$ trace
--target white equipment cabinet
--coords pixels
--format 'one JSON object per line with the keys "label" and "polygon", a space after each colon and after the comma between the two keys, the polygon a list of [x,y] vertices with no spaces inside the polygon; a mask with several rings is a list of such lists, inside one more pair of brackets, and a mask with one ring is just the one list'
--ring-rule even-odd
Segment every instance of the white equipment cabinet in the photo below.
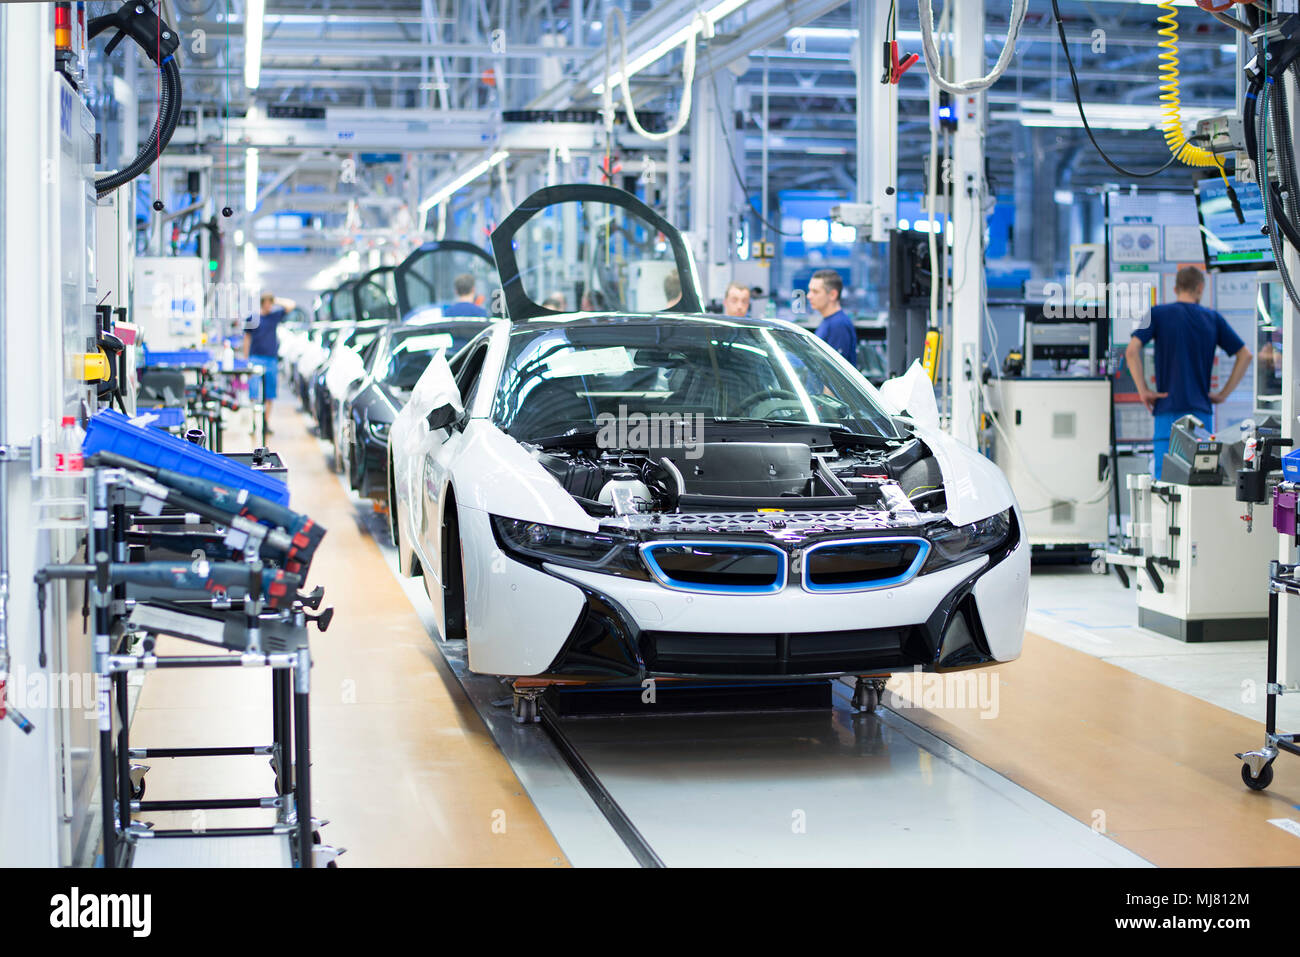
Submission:
{"label": "white equipment cabinet", "polygon": [[1140,626],[1188,642],[1258,639],[1267,638],[1268,566],[1276,554],[1276,538],[1266,521],[1257,521],[1252,532],[1241,518],[1244,506],[1236,501],[1234,485],[1192,486],[1153,482],[1149,475],[1130,478],[1138,493],[1140,514],[1130,529],[1132,539],[1141,542],[1144,554],[1152,560],[1158,581],[1142,567],[1134,571]]}
{"label": "white equipment cabinet", "polygon": [[1110,458],[1110,385],[1107,379],[1081,378],[1004,378],[991,386],[1001,425],[1012,441],[998,435],[993,458],[1007,477],[1023,512],[1029,541],[1034,545],[1086,545],[1104,543],[1108,538],[1110,493],[1104,489],[1103,460]]}
{"label": "white equipment cabinet", "polygon": [[134,318],[150,351],[172,351],[202,346],[204,339],[204,262],[197,257],[142,257],[135,259]]}

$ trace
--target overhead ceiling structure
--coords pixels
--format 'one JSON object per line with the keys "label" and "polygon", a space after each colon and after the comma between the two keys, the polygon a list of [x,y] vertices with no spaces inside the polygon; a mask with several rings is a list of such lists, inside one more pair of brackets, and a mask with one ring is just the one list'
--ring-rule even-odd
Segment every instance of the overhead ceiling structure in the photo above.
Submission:
{"label": "overhead ceiling structure", "polygon": [[[527,109],[598,110],[606,66],[604,2],[585,0],[164,0],[164,12],[186,40],[182,53],[186,111],[172,149],[211,154],[215,190],[243,198],[244,149],[258,149],[257,212],[302,211],[318,217],[320,244],[348,234],[348,222],[391,228],[400,209],[418,232],[430,195],[508,147],[511,167],[551,148],[548,138],[526,129],[503,145],[503,112]],[[672,119],[682,99],[683,30],[698,38],[697,80],[725,71],[735,76],[736,129],[749,161],[742,164],[748,194],[799,188],[852,189],[856,166],[856,3],[871,0],[665,0],[626,0],[624,10],[636,110]],[[1027,163],[1047,173],[1057,187],[1085,189],[1118,179],[1087,142],[1079,122],[1049,3],[1032,4],[1010,69],[988,95],[987,167],[995,189],[1009,191],[1014,169]],[[1166,147],[1157,127],[1156,7],[1149,3],[1063,0],[1062,9],[1086,106],[1101,144],[1120,164],[1151,167],[1163,161]],[[1236,33],[1191,5],[1180,11],[1184,114],[1228,110],[1234,105]],[[929,134],[927,72],[920,64],[901,78],[898,119],[899,188],[920,189]],[[917,4],[904,0],[897,7],[899,42],[906,52],[921,52]],[[1010,4],[988,4],[986,42],[990,63],[1002,45]],[[768,116],[768,180],[760,184],[761,121]],[[1189,171],[1175,166],[1152,183],[1185,184]],[[147,101],[139,107],[142,128],[152,116]],[[482,176],[476,188],[492,189],[492,176]],[[113,4],[95,2],[92,15]]]}

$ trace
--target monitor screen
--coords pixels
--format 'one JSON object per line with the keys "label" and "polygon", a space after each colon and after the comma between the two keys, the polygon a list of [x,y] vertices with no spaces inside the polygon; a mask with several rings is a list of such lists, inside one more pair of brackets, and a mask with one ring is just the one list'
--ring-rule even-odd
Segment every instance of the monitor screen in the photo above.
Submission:
{"label": "monitor screen", "polygon": [[1269,239],[1262,231],[1265,221],[1260,190],[1255,183],[1242,183],[1234,178],[1233,182],[1246,222],[1239,223],[1229,200],[1226,187],[1221,178],[1213,177],[1200,181],[1197,187],[1198,211],[1207,264],[1210,269],[1264,269],[1272,267],[1274,261]]}

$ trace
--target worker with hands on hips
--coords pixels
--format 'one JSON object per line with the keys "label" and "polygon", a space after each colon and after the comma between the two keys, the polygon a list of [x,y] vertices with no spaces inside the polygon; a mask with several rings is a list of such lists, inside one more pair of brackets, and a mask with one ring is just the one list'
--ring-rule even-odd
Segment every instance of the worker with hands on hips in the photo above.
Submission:
{"label": "worker with hands on hips", "polygon": [[263,375],[252,383],[255,387],[254,391],[264,404],[264,434],[273,434],[269,424],[273,401],[277,397],[278,365],[278,325],[296,305],[292,300],[277,298],[269,291],[263,291],[260,298],[260,312],[246,319],[243,356],[263,368]]}
{"label": "worker with hands on hips", "polygon": [[[1153,451],[1153,476],[1159,479],[1173,423],[1184,415],[1193,414],[1204,421],[1212,423],[1213,406],[1224,402],[1243,378],[1253,355],[1220,313],[1199,305],[1205,286],[1205,274],[1193,265],[1178,270],[1175,282],[1176,302],[1154,306],[1134,332],[1125,353],[1128,368],[1137,386],[1139,397],[1154,416]],[[1210,393],[1210,385],[1216,347],[1235,357],[1235,364],[1221,391]],[[1155,382],[1152,388],[1147,386],[1142,359],[1143,347],[1155,340]]]}

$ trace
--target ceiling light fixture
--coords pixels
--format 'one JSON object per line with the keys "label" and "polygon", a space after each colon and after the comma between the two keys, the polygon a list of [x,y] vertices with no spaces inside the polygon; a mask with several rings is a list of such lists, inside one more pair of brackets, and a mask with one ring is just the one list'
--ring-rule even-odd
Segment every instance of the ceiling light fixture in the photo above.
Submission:
{"label": "ceiling light fixture", "polygon": [[476,179],[509,157],[509,151],[498,151],[438,189],[420,203],[418,208],[421,225],[429,210],[433,208]]}
{"label": "ceiling light fixture", "polygon": [[246,0],[245,15],[245,47],[244,78],[247,89],[251,91],[259,88],[265,8],[265,0]]}

